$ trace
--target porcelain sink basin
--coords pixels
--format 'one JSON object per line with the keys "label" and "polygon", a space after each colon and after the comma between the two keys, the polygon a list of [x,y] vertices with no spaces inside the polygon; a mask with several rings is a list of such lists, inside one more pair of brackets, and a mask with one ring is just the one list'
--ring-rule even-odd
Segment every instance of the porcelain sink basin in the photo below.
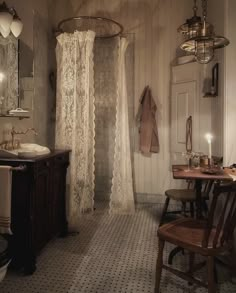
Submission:
{"label": "porcelain sink basin", "polygon": [[50,152],[49,148],[37,144],[31,143],[22,143],[20,147],[20,148],[13,150],[5,150],[1,149],[0,152],[0,157],[14,158],[18,157],[23,158],[31,158],[37,156],[48,154],[50,153]]}

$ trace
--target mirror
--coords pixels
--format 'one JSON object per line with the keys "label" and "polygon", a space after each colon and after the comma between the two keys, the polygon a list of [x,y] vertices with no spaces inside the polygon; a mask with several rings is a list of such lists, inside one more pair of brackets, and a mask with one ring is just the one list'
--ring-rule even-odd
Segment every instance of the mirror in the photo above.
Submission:
{"label": "mirror", "polygon": [[0,115],[6,115],[9,110],[16,109],[18,106],[18,91],[19,87],[18,60],[18,41],[13,35],[9,35],[6,39],[0,35]]}

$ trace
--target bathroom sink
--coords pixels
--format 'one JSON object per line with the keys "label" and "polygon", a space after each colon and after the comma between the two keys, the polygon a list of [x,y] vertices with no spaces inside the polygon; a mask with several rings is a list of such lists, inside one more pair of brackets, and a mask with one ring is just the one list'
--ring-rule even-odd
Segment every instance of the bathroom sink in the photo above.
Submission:
{"label": "bathroom sink", "polygon": [[19,157],[22,158],[31,158],[37,156],[48,154],[50,153],[50,150],[46,147],[37,144],[31,143],[22,143],[20,146],[20,148],[13,150],[5,150],[1,149],[0,152],[0,157],[13,158]]}
{"label": "bathroom sink", "polygon": [[0,149],[0,157],[3,158],[17,158],[18,156],[18,152],[15,150],[9,151],[11,150]]}

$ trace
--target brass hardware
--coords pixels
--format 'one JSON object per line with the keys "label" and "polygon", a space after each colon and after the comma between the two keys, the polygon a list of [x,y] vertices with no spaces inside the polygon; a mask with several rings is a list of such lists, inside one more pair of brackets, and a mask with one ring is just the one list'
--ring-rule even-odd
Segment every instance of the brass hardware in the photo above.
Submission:
{"label": "brass hardware", "polygon": [[197,14],[197,9],[196,0],[194,0],[194,6],[193,8],[194,14],[192,18],[186,20],[186,22],[178,28],[178,32],[183,33],[185,41],[180,45],[180,48],[188,53],[194,54],[196,61],[202,64],[206,64],[210,62],[214,57],[214,53],[215,49],[223,48],[229,44],[229,40],[223,36],[219,36],[214,33],[214,26],[206,21],[207,15],[207,0],[202,0],[202,5],[203,21]]}
{"label": "brass hardware", "polygon": [[6,149],[6,147],[8,143],[8,141],[2,141],[0,144],[0,149]]}
{"label": "brass hardware", "polygon": [[80,31],[91,30],[95,32],[96,34],[95,38],[111,38],[116,37],[120,35],[122,35],[124,29],[122,25],[119,23],[111,19],[102,17],[94,16],[79,16],[75,17],[71,17],[66,19],[64,19],[58,23],[57,28],[54,35],[58,35],[65,32],[69,32],[64,25],[65,23],[70,22],[75,25],[73,31],[76,30]]}
{"label": "brass hardware", "polygon": [[15,140],[14,145],[14,147],[12,145],[12,141],[10,140],[5,140],[7,141],[2,141],[0,144],[0,149],[9,150],[15,149],[15,148],[19,148],[20,146],[20,142],[19,140]]}
{"label": "brass hardware", "polygon": [[38,135],[37,131],[33,128],[29,128],[24,131],[16,131],[14,126],[13,128],[12,126],[11,135],[11,143],[12,149],[19,148],[20,146],[20,144],[19,139],[16,144],[15,135],[24,135],[28,133],[29,131],[33,131],[35,135]]}
{"label": "brass hardware", "polygon": [[16,167],[11,167],[11,170],[14,171],[26,171],[27,167],[26,165],[20,165]]}

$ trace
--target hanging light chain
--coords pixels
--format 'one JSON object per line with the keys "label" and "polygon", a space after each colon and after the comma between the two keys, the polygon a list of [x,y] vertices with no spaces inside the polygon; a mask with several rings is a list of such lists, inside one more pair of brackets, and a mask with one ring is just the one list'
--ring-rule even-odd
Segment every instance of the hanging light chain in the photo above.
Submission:
{"label": "hanging light chain", "polygon": [[194,16],[198,15],[197,14],[198,7],[197,6],[197,0],[194,0],[194,4],[193,8]]}
{"label": "hanging light chain", "polygon": [[206,21],[207,13],[207,0],[202,0],[202,6],[203,20]]}

